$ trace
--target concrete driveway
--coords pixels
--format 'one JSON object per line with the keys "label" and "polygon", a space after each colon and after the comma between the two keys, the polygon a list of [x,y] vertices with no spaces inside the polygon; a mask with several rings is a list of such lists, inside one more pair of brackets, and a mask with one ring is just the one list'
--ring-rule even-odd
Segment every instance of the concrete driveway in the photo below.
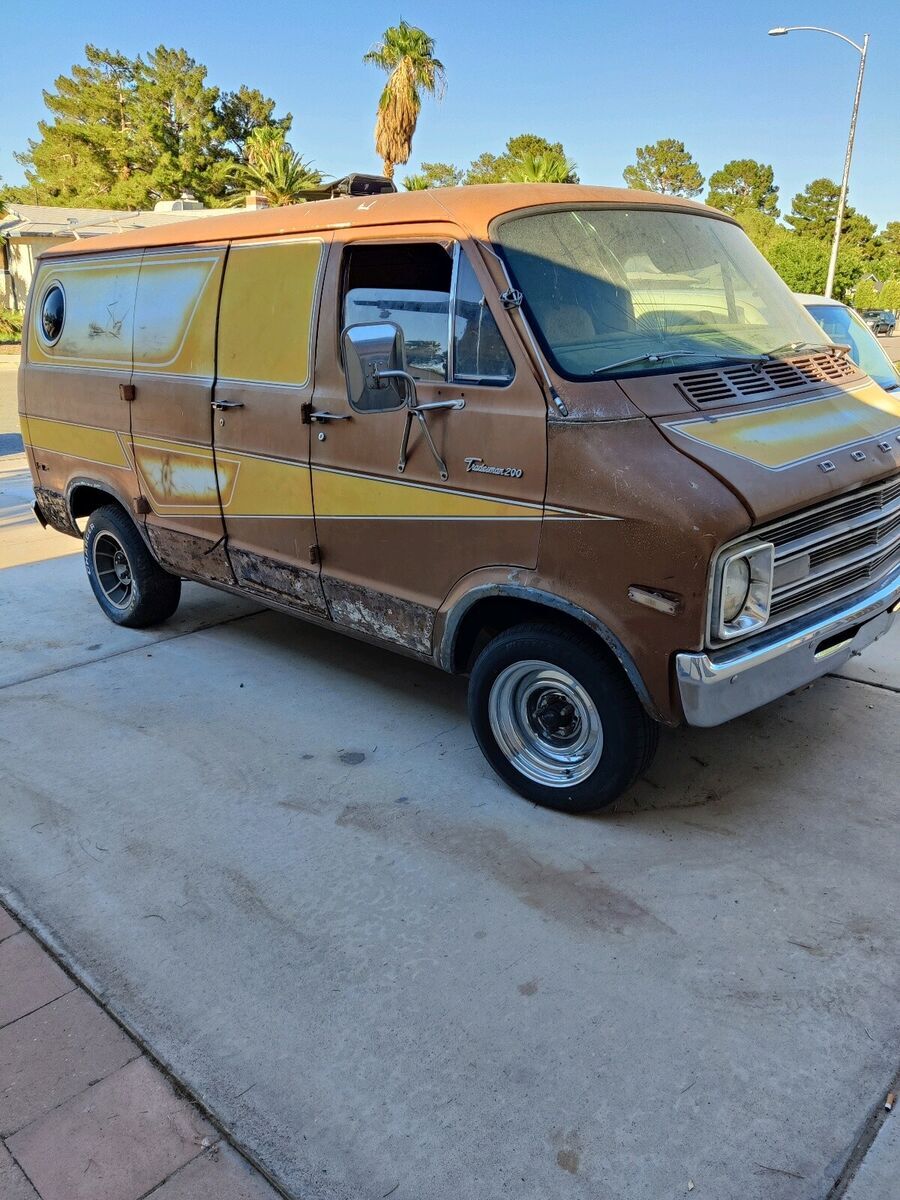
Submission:
{"label": "concrete driveway", "polygon": [[[20,456],[7,454],[0,492],[18,541],[0,531],[0,762],[0,882],[14,909],[38,928],[290,1194],[308,1200],[665,1199],[689,1194],[714,1200],[824,1200],[851,1156],[862,1157],[898,1068],[900,637],[876,645],[849,671],[719,730],[666,734],[655,767],[612,816],[576,820],[535,809],[510,793],[487,770],[466,724],[463,681],[199,587],[188,587],[176,621],[152,633],[119,630],[104,619],[85,582],[77,545],[28,523]],[[897,1175],[867,1158],[852,1200],[889,1200],[878,1181]]]}

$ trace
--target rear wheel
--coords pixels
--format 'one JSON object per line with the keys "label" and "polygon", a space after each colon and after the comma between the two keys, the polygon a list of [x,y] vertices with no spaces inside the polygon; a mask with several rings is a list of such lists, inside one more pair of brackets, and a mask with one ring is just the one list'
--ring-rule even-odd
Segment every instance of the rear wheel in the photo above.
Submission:
{"label": "rear wheel", "polygon": [[648,717],[623,671],[604,648],[578,632],[542,625],[521,625],[498,635],[483,649],[474,666],[469,685],[469,715],[481,749],[498,774],[520,794],[538,804],[570,813],[597,811],[613,803],[651,762],[658,742],[658,725]]}
{"label": "rear wheel", "polygon": [[96,598],[104,612],[114,623],[128,627],[141,628],[162,623],[174,613],[180,600],[181,580],[167,572],[154,560],[130,518],[116,505],[108,505],[95,510],[89,517],[84,538],[84,560],[89,581]]}

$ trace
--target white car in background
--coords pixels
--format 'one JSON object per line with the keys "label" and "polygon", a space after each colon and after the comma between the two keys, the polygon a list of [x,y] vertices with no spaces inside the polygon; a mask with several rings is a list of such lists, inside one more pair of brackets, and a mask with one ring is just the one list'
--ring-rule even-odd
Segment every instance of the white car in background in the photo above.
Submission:
{"label": "white car in background", "polygon": [[870,328],[856,312],[841,302],[814,295],[795,293],[796,298],[810,313],[832,342],[849,345],[851,358],[885,390],[900,390],[900,371],[894,365]]}

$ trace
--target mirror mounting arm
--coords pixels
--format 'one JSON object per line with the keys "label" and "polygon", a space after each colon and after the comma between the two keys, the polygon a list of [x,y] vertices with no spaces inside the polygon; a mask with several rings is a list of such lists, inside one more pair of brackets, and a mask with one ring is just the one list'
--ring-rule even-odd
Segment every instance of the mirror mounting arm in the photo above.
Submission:
{"label": "mirror mounting arm", "polygon": [[448,469],[433,440],[424,412],[414,405],[408,405],[398,464],[398,473],[404,473],[408,459],[408,445],[412,422],[414,417],[418,420],[423,435],[428,445],[439,471],[441,480],[446,481],[449,476]]}
{"label": "mirror mounting arm", "polygon": [[438,468],[441,480],[446,481],[449,476],[447,465],[437,449],[425,416],[426,412],[439,410],[460,409],[465,407],[465,399],[430,402],[422,405],[418,404],[416,380],[406,371],[398,369],[392,370],[380,370],[375,369],[372,373],[374,381],[380,386],[381,380],[395,378],[404,380],[407,386],[406,417],[402,439],[397,471],[404,474],[408,460],[408,447],[413,418],[418,421],[423,435]]}

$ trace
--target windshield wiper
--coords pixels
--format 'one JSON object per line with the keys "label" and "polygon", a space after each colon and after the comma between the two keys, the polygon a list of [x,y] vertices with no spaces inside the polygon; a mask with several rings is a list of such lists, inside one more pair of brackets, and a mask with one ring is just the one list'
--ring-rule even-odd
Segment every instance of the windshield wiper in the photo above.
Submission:
{"label": "windshield wiper", "polygon": [[724,354],[712,353],[699,349],[689,350],[665,351],[649,353],[618,361],[596,369],[589,373],[593,376],[602,374],[612,370],[644,362],[655,363],[674,358],[685,357],[700,357],[711,360],[735,362],[760,363],[767,361],[771,355],[766,354],[758,355]]}
{"label": "windshield wiper", "polygon": [[784,357],[790,354],[802,351],[811,352],[828,352],[834,355],[845,357],[850,354],[851,349],[850,345],[833,343],[815,343],[803,341],[797,341],[784,344],[766,352],[763,358],[772,359]]}

